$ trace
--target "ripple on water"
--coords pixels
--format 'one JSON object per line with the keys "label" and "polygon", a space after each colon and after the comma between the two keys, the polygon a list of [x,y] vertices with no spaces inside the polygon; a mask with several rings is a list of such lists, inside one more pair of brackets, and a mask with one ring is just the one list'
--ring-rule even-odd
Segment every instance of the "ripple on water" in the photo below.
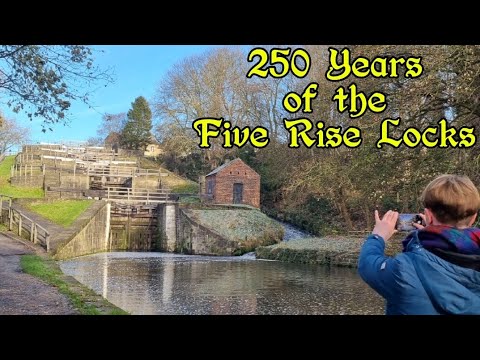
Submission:
{"label": "ripple on water", "polygon": [[134,314],[383,314],[384,310],[383,300],[360,279],[355,269],[328,267],[317,265],[296,264],[273,261],[258,261],[248,257],[220,257],[187,255],[164,253],[144,253],[116,252],[86,256],[62,262],[61,267],[64,272],[74,277],[108,299],[116,305]]}

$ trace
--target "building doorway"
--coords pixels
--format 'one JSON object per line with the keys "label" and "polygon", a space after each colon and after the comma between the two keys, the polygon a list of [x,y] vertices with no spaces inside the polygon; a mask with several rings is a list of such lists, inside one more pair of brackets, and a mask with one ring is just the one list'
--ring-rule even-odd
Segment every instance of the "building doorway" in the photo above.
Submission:
{"label": "building doorway", "polygon": [[242,204],[243,200],[243,184],[241,183],[234,183],[233,186],[233,203],[236,204]]}

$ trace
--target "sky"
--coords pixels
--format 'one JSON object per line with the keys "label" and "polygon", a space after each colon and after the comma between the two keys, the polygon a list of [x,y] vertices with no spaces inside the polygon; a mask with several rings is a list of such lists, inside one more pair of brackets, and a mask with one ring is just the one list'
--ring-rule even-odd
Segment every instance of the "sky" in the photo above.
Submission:
{"label": "sky", "polygon": [[101,87],[93,93],[90,99],[94,109],[91,109],[80,101],[72,103],[70,111],[72,119],[68,125],[56,124],[52,127],[53,131],[41,132],[42,118],[29,121],[26,115],[22,113],[15,114],[6,107],[2,106],[2,111],[7,117],[14,118],[22,125],[30,128],[32,143],[43,142],[76,141],[83,141],[95,136],[101,121],[102,113],[114,113],[127,112],[136,97],[143,96],[148,100],[152,99],[158,84],[170,69],[177,63],[183,59],[195,55],[200,55],[208,50],[219,46],[213,45],[110,45],[93,47],[104,52],[96,52],[96,64],[102,68],[112,67],[116,81],[106,87]]}

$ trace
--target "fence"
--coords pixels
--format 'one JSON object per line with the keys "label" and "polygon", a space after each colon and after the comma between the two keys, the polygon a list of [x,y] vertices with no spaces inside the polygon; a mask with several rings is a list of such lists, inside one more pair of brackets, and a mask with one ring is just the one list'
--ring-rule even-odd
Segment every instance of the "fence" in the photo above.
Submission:
{"label": "fence", "polygon": [[3,161],[5,157],[5,153],[1,153],[3,154],[0,154],[0,162],[2,162]]}
{"label": "fence", "polygon": [[[3,213],[8,209],[8,215],[7,215],[9,231],[14,231],[18,236],[29,240],[33,243],[42,245],[48,252],[49,248],[50,233],[44,228],[19,211],[12,207],[12,197],[0,194],[0,217],[3,223],[4,219]],[[4,199],[8,201],[7,209],[4,210]]]}
{"label": "fence", "polygon": [[138,189],[115,187],[107,187],[107,195],[106,199],[115,201],[126,202],[130,202],[138,204],[143,203],[148,204],[155,203],[159,203],[168,202],[170,195],[170,190],[158,190],[142,189]]}

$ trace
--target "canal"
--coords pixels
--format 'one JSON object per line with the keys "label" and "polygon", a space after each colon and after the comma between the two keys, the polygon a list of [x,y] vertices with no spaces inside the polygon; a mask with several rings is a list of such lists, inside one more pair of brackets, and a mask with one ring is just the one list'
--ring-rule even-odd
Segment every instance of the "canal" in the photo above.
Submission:
{"label": "canal", "polygon": [[384,314],[384,301],[359,278],[355,269],[258,260],[251,256],[239,257],[216,257],[158,253],[126,252],[112,252],[81,257],[62,262],[61,267],[65,273],[72,276],[123,309],[133,314],[277,314],[283,315],[308,314],[350,315],[365,314]]}

